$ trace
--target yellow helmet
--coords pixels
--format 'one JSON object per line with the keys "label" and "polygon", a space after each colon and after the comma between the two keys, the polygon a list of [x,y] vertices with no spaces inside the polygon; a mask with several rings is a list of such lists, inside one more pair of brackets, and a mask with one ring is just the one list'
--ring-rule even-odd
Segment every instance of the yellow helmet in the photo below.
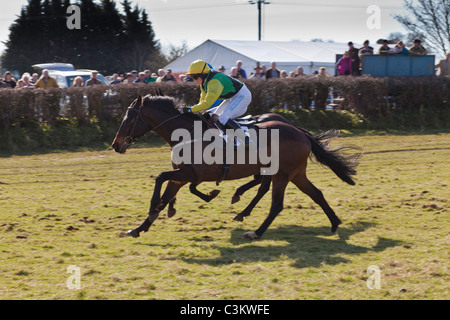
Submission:
{"label": "yellow helmet", "polygon": [[202,74],[200,73],[208,74],[210,71],[211,70],[207,63],[204,61],[199,59],[191,63],[191,64],[187,73],[190,74]]}

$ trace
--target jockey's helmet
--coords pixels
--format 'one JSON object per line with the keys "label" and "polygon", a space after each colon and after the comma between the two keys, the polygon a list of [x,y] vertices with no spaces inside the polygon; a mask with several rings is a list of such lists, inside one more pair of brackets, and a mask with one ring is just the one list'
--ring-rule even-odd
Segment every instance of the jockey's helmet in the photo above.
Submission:
{"label": "jockey's helmet", "polygon": [[196,74],[207,74],[209,73],[211,69],[208,64],[204,61],[199,59],[193,62],[192,62],[187,73],[191,75]]}

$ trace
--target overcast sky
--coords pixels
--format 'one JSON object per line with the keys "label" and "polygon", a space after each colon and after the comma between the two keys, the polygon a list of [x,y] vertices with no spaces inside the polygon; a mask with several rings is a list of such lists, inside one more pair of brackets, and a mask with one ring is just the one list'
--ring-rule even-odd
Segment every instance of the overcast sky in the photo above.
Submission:
{"label": "overcast sky", "polygon": [[[392,18],[393,14],[404,13],[402,0],[265,0],[271,4],[263,5],[263,40],[278,41],[286,41],[295,40],[308,41],[314,38],[320,38],[337,42],[345,42],[352,41],[356,43],[361,43],[368,38],[373,44],[377,39],[386,37],[390,32],[399,32],[406,33],[399,23]],[[165,46],[172,44],[178,46],[185,40],[190,50],[208,39],[227,40],[258,40],[258,14],[257,5],[252,5],[246,0],[132,0],[133,4],[138,4],[140,8],[146,9],[158,40]],[[1,7],[0,16],[0,41],[4,42],[8,39],[9,27],[17,17],[22,6],[27,4],[29,0],[0,0]],[[375,19],[376,12],[367,10],[376,6],[379,10],[379,19]],[[0,53],[5,49],[4,45],[0,43]],[[118,7],[121,8],[120,1],[117,1]]]}

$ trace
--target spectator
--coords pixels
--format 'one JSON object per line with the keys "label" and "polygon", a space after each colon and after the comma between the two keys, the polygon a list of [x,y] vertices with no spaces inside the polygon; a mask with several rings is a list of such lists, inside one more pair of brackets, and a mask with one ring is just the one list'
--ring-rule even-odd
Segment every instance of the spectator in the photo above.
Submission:
{"label": "spectator", "polygon": [[145,75],[145,80],[144,78],[145,83],[151,83],[156,81],[156,78],[152,77],[151,71],[150,70],[146,70],[144,71]]}
{"label": "spectator", "polygon": [[34,89],[34,85],[30,82],[31,75],[28,73],[24,73],[22,76],[21,80],[23,81],[23,87],[27,88]]}
{"label": "spectator", "polygon": [[238,73],[238,68],[236,67],[232,67],[229,76],[235,79],[237,79],[242,80],[242,76]]}
{"label": "spectator", "polygon": [[111,78],[110,84],[120,84],[120,82],[121,82],[117,73],[114,73]]}
{"label": "spectator", "polygon": [[83,80],[81,76],[77,76],[76,78],[75,76],[72,87],[83,87],[84,85]]}
{"label": "spectator", "polygon": [[240,75],[242,79],[247,79],[247,77],[246,73],[244,69],[242,69],[242,64],[244,63],[240,60],[237,60],[236,63],[237,71],[238,75]]}
{"label": "spectator", "polygon": [[408,50],[404,45],[402,41],[398,41],[394,48],[395,55],[396,54],[405,55],[409,55],[409,51]]}
{"label": "spectator", "polygon": [[276,62],[272,61],[271,64],[271,68],[266,71],[266,79],[277,78],[279,78],[281,72],[276,67]]}
{"label": "spectator", "polygon": [[55,79],[54,78],[49,76],[49,72],[48,69],[44,69],[42,72],[42,77],[34,84],[35,88],[40,89],[59,88],[59,87]]}
{"label": "spectator", "polygon": [[145,72],[140,72],[137,79],[133,82],[136,83],[146,83],[145,80],[146,75]]}
{"label": "spectator", "polygon": [[266,74],[267,70],[265,65],[261,65],[261,73],[262,73],[265,78],[266,76]]}
{"label": "spectator", "polygon": [[[315,109],[320,110],[325,110],[326,106],[327,99],[329,95],[329,88],[327,84],[325,83],[319,83],[317,87],[314,95],[315,105]],[[325,67],[320,67],[319,72],[315,77],[320,78],[327,78],[332,76],[327,72]]]}
{"label": "spectator", "polygon": [[362,70],[362,66],[363,56],[368,55],[372,55],[374,54],[373,49],[373,47],[369,46],[369,40],[365,40],[363,44],[363,47],[358,51],[358,55],[360,63],[360,70]]}
{"label": "spectator", "polygon": [[133,75],[131,73],[127,73],[125,77],[125,78],[122,83],[125,84],[132,84],[133,82]]}
{"label": "spectator", "polygon": [[192,78],[190,74],[186,74],[182,81],[185,82],[194,82],[194,79]]}
{"label": "spectator", "polygon": [[39,75],[37,73],[33,73],[33,74],[30,80],[30,83],[34,85],[38,80],[39,79]]}
{"label": "spectator", "polygon": [[351,74],[354,75],[358,75],[360,74],[359,70],[360,66],[360,62],[358,52],[359,54],[359,49],[354,47],[353,42],[349,41],[351,42],[348,42],[349,49],[348,50],[351,60],[352,64],[352,70]]}
{"label": "spectator", "polygon": [[296,72],[292,71],[289,73],[289,78],[295,78],[296,76]]}
{"label": "spectator", "polygon": [[300,77],[305,75],[304,72],[304,70],[302,66],[298,66],[297,71],[295,73],[295,77]]}
{"label": "spectator", "polygon": [[96,85],[102,84],[100,80],[97,79],[97,74],[99,73],[95,70],[91,72],[91,78],[86,81],[85,85],[86,87]]}
{"label": "spectator", "polygon": [[286,70],[282,70],[281,72],[280,70],[280,78],[287,78],[288,76],[287,71]]}
{"label": "spectator", "polygon": [[133,70],[130,72],[132,76],[132,83],[136,82],[138,78],[138,72],[137,70]]}
{"label": "spectator", "polygon": [[157,77],[156,82],[161,82],[165,74],[165,71],[163,69],[159,69],[158,72],[158,79]]}
{"label": "spectator", "polygon": [[224,73],[225,73],[225,69],[226,70],[224,66],[222,65],[221,65],[218,70],[219,72]]}
{"label": "spectator", "polygon": [[171,69],[167,69],[167,70],[161,81],[164,82],[168,82],[172,81],[176,82],[177,81],[175,77],[172,73],[172,70]]}
{"label": "spectator", "polygon": [[17,84],[16,81],[12,75],[10,71],[6,71],[4,74],[3,83],[5,88],[15,89],[13,88],[15,88]]}
{"label": "spectator", "polygon": [[19,79],[16,84],[15,90],[16,89],[23,89],[24,87],[24,81],[21,79]]}
{"label": "spectator", "polygon": [[410,54],[416,56],[423,56],[427,54],[427,50],[421,45],[421,40],[417,39],[415,41],[414,39],[414,44],[409,49]]}
{"label": "spectator", "polygon": [[341,58],[340,58],[336,64],[336,68],[338,69],[338,74],[341,75],[348,75],[352,74],[352,62],[350,56],[350,54],[347,50]]}
{"label": "spectator", "polygon": [[331,77],[331,75],[327,72],[325,67],[320,67],[319,69],[319,73],[314,76],[318,77]]}
{"label": "spectator", "polygon": [[392,53],[392,49],[388,46],[389,41],[385,39],[385,40],[382,41],[382,46],[379,48],[377,53],[381,55],[386,54],[390,54]]}
{"label": "spectator", "polygon": [[257,64],[254,68],[254,72],[255,71],[249,78],[250,79],[254,79],[259,80],[264,79],[264,74],[262,73],[262,69],[258,62]]}
{"label": "spectator", "polygon": [[436,65],[437,71],[437,75],[440,76],[450,76],[450,53],[447,53],[446,58],[447,59],[440,60],[438,64]]}

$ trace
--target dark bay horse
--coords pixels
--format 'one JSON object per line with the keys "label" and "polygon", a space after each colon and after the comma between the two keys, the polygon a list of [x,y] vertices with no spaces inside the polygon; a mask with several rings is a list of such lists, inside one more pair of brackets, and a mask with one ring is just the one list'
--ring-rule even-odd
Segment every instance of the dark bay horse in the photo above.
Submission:
{"label": "dark bay horse", "polygon": [[[269,149],[275,130],[280,139],[276,141],[278,145],[278,170],[270,175],[261,175],[261,169],[266,166],[259,160],[255,163],[236,163],[230,165],[226,180],[240,179],[250,176],[255,176],[254,180],[247,184],[243,191],[260,183],[257,195],[249,206],[249,210],[238,215],[234,219],[241,221],[269,189],[272,182],[272,202],[268,217],[256,231],[247,232],[244,237],[254,239],[261,237],[282,209],[285,189],[289,182],[293,183],[321,207],[331,222],[331,231],[335,233],[341,221],[330,207],[321,192],[307,179],[306,170],[308,158],[312,153],[318,162],[329,167],[335,174],[345,182],[351,185],[356,184],[351,177],[356,174],[357,159],[360,157],[355,155],[347,156],[341,152],[343,148],[329,150],[328,140],[337,136],[339,131],[331,130],[315,136],[302,129],[296,127],[280,116],[272,114],[257,116],[255,127],[258,133],[262,130],[267,130]],[[148,96],[137,98],[129,107],[120,127],[112,144],[115,151],[119,153],[125,153],[128,147],[138,138],[150,131],[155,131],[173,148],[180,142],[172,140],[172,135],[177,129],[184,128],[192,132],[194,122],[199,121],[198,116],[191,114],[181,115],[178,109],[180,103],[172,97],[157,97]],[[140,226],[128,232],[130,236],[139,237],[141,231],[146,232],[157,218],[160,211],[173,201],[179,189],[187,183],[191,183],[194,187],[204,181],[218,181],[222,178],[223,164],[219,163],[208,164],[204,162],[198,163],[193,161],[188,163],[173,164],[174,170],[161,173],[156,179],[148,217]],[[203,141],[201,146],[203,151],[211,142]],[[161,198],[162,184],[168,181],[165,191]],[[239,188],[234,197],[233,201],[238,200],[240,193]]]}

